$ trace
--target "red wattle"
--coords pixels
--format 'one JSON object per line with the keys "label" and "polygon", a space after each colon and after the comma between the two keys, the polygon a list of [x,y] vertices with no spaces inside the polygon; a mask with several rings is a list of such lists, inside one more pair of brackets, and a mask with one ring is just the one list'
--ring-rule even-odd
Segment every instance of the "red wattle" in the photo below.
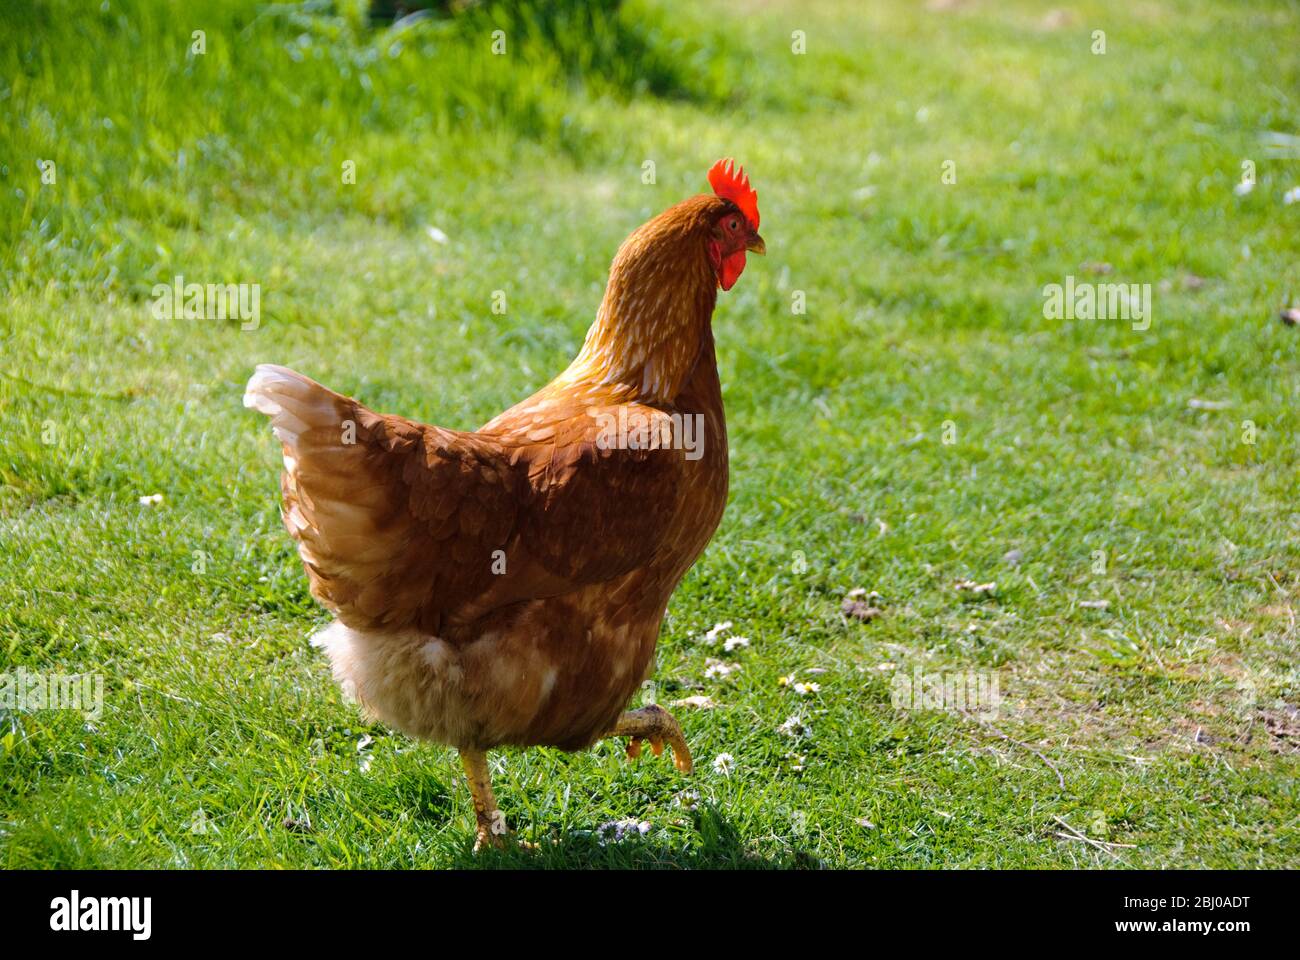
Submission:
{"label": "red wattle", "polygon": [[718,280],[721,287],[724,291],[729,291],[741,274],[746,264],[746,251],[742,249],[723,257],[718,272]]}

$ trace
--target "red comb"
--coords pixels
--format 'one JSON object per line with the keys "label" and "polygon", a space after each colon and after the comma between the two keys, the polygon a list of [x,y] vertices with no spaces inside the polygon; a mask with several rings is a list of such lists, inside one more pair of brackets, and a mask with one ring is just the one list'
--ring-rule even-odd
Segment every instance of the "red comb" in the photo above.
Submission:
{"label": "red comb", "polygon": [[759,215],[756,192],[751,189],[748,177],[741,168],[729,157],[716,162],[708,171],[708,179],[716,195],[733,201],[740,209],[755,230],[759,227]]}

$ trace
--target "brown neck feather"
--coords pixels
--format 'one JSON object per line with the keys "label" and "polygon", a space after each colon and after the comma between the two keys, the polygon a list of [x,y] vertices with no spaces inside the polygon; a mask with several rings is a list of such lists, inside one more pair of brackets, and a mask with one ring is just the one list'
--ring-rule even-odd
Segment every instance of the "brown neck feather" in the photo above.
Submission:
{"label": "brown neck feather", "polygon": [[722,202],[716,197],[700,196],[681,202],[639,228],[623,242],[612,264],[605,295],[580,353],[558,380],[569,383],[622,384],[639,398],[651,402],[672,402],[691,375],[705,342],[717,296],[717,282],[706,255],[707,236]]}

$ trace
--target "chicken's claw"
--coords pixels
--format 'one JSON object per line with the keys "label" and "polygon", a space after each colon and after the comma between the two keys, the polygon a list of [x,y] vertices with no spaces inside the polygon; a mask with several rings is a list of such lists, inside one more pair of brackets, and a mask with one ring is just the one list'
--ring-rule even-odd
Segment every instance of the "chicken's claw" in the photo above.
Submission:
{"label": "chicken's claw", "polygon": [[685,775],[691,773],[693,766],[691,755],[678,722],[663,708],[653,705],[624,713],[619,719],[615,727],[608,736],[629,736],[627,751],[628,758],[635,758],[640,755],[642,741],[649,741],[653,755],[662,756],[665,743],[672,748],[674,766]]}
{"label": "chicken's claw", "polygon": [[476,833],[476,838],[473,851],[477,855],[486,848],[502,852],[512,849],[517,849],[532,853],[540,849],[537,844],[519,838],[513,831],[507,830],[500,832],[493,828],[480,823]]}

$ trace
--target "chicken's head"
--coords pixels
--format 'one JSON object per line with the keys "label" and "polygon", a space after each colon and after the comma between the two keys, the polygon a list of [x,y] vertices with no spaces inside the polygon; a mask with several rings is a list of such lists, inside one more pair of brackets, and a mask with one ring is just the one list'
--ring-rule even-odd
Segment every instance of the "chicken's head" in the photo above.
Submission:
{"label": "chicken's head", "polygon": [[765,243],[758,233],[759,215],[756,192],[751,188],[743,169],[729,158],[717,161],[709,171],[708,178],[715,194],[725,202],[720,207],[707,244],[708,255],[719,284],[724,291],[731,289],[745,267],[747,252],[765,254]]}

